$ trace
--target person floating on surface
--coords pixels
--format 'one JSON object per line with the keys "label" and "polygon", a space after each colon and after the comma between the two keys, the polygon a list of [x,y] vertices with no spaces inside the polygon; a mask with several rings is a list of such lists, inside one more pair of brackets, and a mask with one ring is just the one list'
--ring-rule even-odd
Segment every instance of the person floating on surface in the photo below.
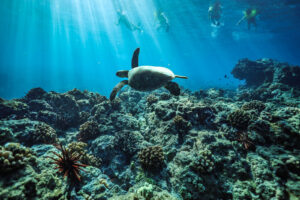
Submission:
{"label": "person floating on surface", "polygon": [[213,25],[218,26],[220,25],[221,13],[222,12],[221,3],[218,1],[217,1],[213,4],[215,5],[210,6],[208,10],[208,15],[209,19]]}
{"label": "person floating on surface", "polygon": [[154,14],[158,22],[158,24],[156,28],[158,30],[163,29],[167,32],[168,32],[170,27],[168,18],[167,17],[164,12],[163,13],[160,9],[159,11],[155,12],[155,14]]}
{"label": "person floating on surface", "polygon": [[126,27],[127,28],[132,31],[139,30],[137,31],[142,31],[141,27],[134,24],[130,22],[127,16],[124,11],[119,10],[117,11],[118,19],[117,25],[124,24]]}
{"label": "person floating on surface", "polygon": [[258,14],[258,13],[257,9],[253,9],[249,8],[245,11],[244,10],[244,15],[237,23],[237,25],[240,25],[241,22],[245,20],[247,20],[248,28],[249,31],[251,28],[251,24],[255,27],[257,26],[256,21],[256,17]]}

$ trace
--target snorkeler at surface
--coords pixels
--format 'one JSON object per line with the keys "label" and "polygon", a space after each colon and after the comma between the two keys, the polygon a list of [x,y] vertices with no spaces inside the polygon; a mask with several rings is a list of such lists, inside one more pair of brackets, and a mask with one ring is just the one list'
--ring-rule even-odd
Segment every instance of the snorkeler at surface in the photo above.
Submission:
{"label": "snorkeler at surface", "polygon": [[220,25],[220,21],[222,9],[221,8],[221,3],[218,1],[216,1],[214,5],[210,6],[208,10],[208,15],[209,19],[213,25],[218,26]]}
{"label": "snorkeler at surface", "polygon": [[237,23],[238,26],[242,21],[244,21],[246,18],[248,26],[248,30],[252,29],[251,28],[251,24],[253,24],[255,28],[257,26],[256,21],[256,16],[258,15],[258,11],[255,9],[248,8],[245,12],[244,10],[244,15]]}
{"label": "snorkeler at surface", "polygon": [[156,28],[157,30],[164,29],[165,29],[166,32],[168,32],[170,27],[169,25],[169,21],[164,12],[163,12],[159,10],[160,11],[155,12],[155,16],[158,22],[158,24]]}
{"label": "snorkeler at surface", "polygon": [[119,11],[118,9],[117,14],[119,18],[117,24],[117,25],[124,24],[129,30],[133,31],[138,30],[138,31],[142,31],[142,29],[140,28],[141,27],[134,24],[129,21],[127,15],[125,14],[126,13],[120,10]]}

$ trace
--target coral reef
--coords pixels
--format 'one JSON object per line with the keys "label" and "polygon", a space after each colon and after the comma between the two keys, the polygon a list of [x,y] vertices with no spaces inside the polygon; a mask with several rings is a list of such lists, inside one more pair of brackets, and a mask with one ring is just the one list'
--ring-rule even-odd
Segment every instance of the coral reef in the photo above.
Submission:
{"label": "coral reef", "polygon": [[77,136],[78,139],[82,141],[85,141],[96,138],[100,133],[98,126],[98,124],[94,121],[87,121],[80,126],[78,135]]}
{"label": "coral reef", "polygon": [[33,133],[33,138],[35,142],[40,143],[55,144],[57,142],[57,138],[56,131],[50,126],[44,123],[39,123],[41,124],[36,124],[34,128],[35,128],[34,135]]}
{"label": "coral reef", "polygon": [[130,156],[134,155],[137,151],[141,149],[142,141],[143,141],[143,137],[139,132],[135,131],[131,131],[125,130],[126,131],[121,131],[117,133],[115,138],[114,139],[114,144],[116,145],[116,149],[119,149],[127,155],[125,156]]}
{"label": "coral reef", "polygon": [[22,146],[18,143],[8,143],[3,147],[1,147],[0,152],[0,173],[13,172],[13,171],[23,167],[29,162],[34,162],[35,158],[32,151],[28,148]]}
{"label": "coral reef", "polygon": [[12,131],[10,129],[2,127],[0,127],[0,145],[1,145],[14,140],[13,137]]}
{"label": "coral reef", "polygon": [[196,120],[200,122],[203,125],[210,125],[212,124],[215,117],[215,113],[214,115],[215,110],[214,108],[206,105],[200,104],[196,104],[193,109],[193,111],[196,115]]}
{"label": "coral reef", "polygon": [[159,118],[165,121],[167,121],[173,118],[176,114],[174,110],[172,109],[171,108],[171,104],[170,106],[169,102],[165,101],[160,101],[157,103],[156,104],[154,110],[155,108],[155,113],[157,116]]}
{"label": "coral reef", "polygon": [[0,102],[0,119],[20,119],[25,118],[28,113],[28,109],[29,107],[27,104],[17,100],[9,100],[11,101],[6,101]]}
{"label": "coral reef", "polygon": [[43,95],[46,95],[47,92],[41,88],[33,88],[29,90],[25,97],[25,99],[29,100],[42,99]]}
{"label": "coral reef", "polygon": [[238,129],[244,130],[248,128],[249,123],[251,119],[251,118],[250,114],[242,110],[238,109],[230,113],[229,114],[227,118],[227,119],[233,127],[237,128]]}
{"label": "coral reef", "polygon": [[164,155],[162,147],[158,146],[150,146],[152,147],[148,147],[141,150],[138,155],[140,164],[141,164],[143,168],[152,171],[150,170],[155,170],[160,168],[163,166],[164,162]]}
{"label": "coral reef", "polygon": [[167,191],[160,188],[154,185],[148,183],[130,188],[128,194],[125,195],[115,196],[111,198],[108,199],[110,200],[138,200],[136,199],[143,200],[178,200],[174,196]]}
{"label": "coral reef", "polygon": [[199,174],[203,174],[212,172],[215,166],[214,159],[211,151],[209,150],[201,150],[197,155],[195,159],[193,161],[191,168],[194,170]]}
{"label": "coral reef", "polygon": [[182,150],[184,151],[179,151],[176,155],[173,161],[168,165],[170,166],[171,180],[172,187],[177,191],[182,198],[183,199],[198,199],[202,197],[205,191],[205,188],[203,180],[195,171],[195,169],[199,167],[197,167],[194,162],[195,157],[198,156],[196,152],[191,154],[186,151]]}
{"label": "coral reef", "polygon": [[262,101],[252,100],[254,101],[247,102],[243,104],[241,108],[244,110],[257,110],[259,112],[263,111],[265,109],[265,105]]}
{"label": "coral reef", "polygon": [[83,142],[73,142],[67,145],[68,152],[69,150],[71,154],[75,154],[78,155],[78,160],[82,163],[88,165],[90,165],[96,167],[100,167],[101,165],[102,160],[101,159],[94,156],[90,154],[87,153],[89,152],[85,149],[87,146],[87,144]]}
{"label": "coral reef", "polygon": [[175,125],[176,130],[180,133],[184,133],[190,130],[191,128],[191,123],[186,120],[181,116],[180,115],[176,115],[173,120]]}
{"label": "coral reef", "polygon": [[[0,99],[0,199],[148,199],[152,200],[165,199],[192,200],[209,199],[300,199],[300,98],[299,79],[299,68],[269,59],[254,60],[240,60],[232,72],[235,77],[246,80],[246,85],[240,86],[237,90],[209,88],[193,92],[182,89],[179,96],[170,95],[164,88],[151,92],[139,92],[127,87],[122,90],[118,98],[112,101],[97,93],[75,89],[64,93],[48,92],[40,88],[33,88],[23,98],[8,100]],[[52,144],[56,143],[66,144],[59,151]],[[87,165],[84,173],[78,168]],[[68,175],[71,179],[61,178]],[[57,175],[57,169],[63,173]]]}
{"label": "coral reef", "polygon": [[150,105],[154,103],[158,102],[158,98],[152,94],[150,94],[147,98],[147,103]]}

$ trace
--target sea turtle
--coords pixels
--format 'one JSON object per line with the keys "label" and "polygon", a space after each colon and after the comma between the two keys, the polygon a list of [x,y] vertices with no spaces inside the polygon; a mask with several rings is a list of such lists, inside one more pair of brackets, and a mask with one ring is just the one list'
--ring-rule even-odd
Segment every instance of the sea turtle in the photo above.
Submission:
{"label": "sea turtle", "polygon": [[139,91],[151,91],[157,89],[161,87],[165,87],[172,94],[178,96],[180,93],[180,89],[177,83],[170,81],[176,78],[180,78],[187,79],[187,76],[181,76],[175,75],[172,71],[167,68],[163,67],[149,66],[138,66],[138,59],[140,48],[138,48],[134,51],[131,64],[132,68],[131,70],[120,70],[115,74],[119,77],[127,77],[129,80],[124,80],[118,83],[113,89],[110,95],[110,100],[114,100],[117,94],[121,89],[124,86],[128,84],[131,87]]}

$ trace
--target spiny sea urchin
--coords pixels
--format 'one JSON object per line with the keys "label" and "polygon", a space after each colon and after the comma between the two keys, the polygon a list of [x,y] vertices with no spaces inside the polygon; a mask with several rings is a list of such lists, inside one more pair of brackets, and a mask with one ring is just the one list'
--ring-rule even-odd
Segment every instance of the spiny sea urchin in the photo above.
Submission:
{"label": "spiny sea urchin", "polygon": [[246,132],[237,132],[237,141],[239,141],[244,146],[245,150],[253,150],[255,149],[255,145],[249,138]]}
{"label": "spiny sea urchin", "polygon": [[53,151],[50,153],[52,153],[58,157],[58,158],[47,157],[55,161],[52,163],[58,165],[54,168],[59,170],[57,171],[60,172],[64,174],[64,177],[68,176],[69,179],[73,181],[77,181],[80,182],[80,173],[79,175],[80,170],[85,171],[81,168],[84,167],[88,166],[87,165],[79,163],[78,162],[80,155],[74,153],[64,147],[60,144],[55,147],[61,151],[61,155]]}

